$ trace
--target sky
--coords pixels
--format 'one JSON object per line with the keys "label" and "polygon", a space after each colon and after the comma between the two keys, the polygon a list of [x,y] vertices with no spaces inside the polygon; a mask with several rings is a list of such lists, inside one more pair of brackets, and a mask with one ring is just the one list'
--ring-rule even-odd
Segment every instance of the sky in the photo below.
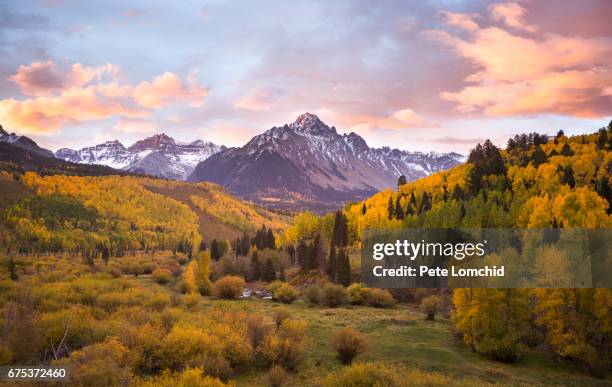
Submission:
{"label": "sky", "polygon": [[593,132],[612,120],[612,2],[608,0],[568,1],[470,1],[448,0],[412,1],[329,0],[283,1],[122,1],[22,0],[0,3],[0,123],[7,131],[27,135],[48,149],[79,148],[118,138],[127,146],[141,138],[164,132],[179,141],[205,140],[229,146],[239,146],[269,128],[292,122],[303,112],[314,113],[340,133],[357,132],[372,146],[389,146],[412,151],[466,151],[487,138],[502,146],[512,134],[535,131],[551,134],[563,129],[568,134]]}

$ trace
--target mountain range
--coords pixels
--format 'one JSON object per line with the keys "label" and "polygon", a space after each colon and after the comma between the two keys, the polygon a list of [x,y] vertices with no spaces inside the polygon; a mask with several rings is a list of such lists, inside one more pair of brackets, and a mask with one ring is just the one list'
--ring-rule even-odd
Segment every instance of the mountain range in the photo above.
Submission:
{"label": "mountain range", "polygon": [[206,159],[213,154],[225,149],[225,147],[199,140],[185,144],[179,143],[167,135],[162,133],[140,140],[127,148],[117,140],[107,142],[78,150],[66,148],[59,149],[54,155],[59,158],[76,163],[95,164],[105,165],[117,169],[125,170],[136,173],[153,175],[166,178],[180,180],[186,180],[198,163]]}
{"label": "mountain range", "polygon": [[344,203],[363,199],[379,191],[396,185],[399,176],[403,175],[410,181],[454,166],[465,161],[465,157],[457,153],[442,154],[438,153],[407,152],[387,147],[371,148],[357,133],[338,134],[335,128],[324,124],[316,115],[305,113],[297,118],[293,123],[279,127],[274,127],[255,137],[242,147],[226,149],[213,155],[197,165],[187,181],[210,181],[220,184],[238,196],[272,208],[285,209],[308,209],[323,211],[335,208]]}
{"label": "mountain range", "polygon": [[341,134],[321,121],[316,115],[306,113],[301,115],[292,123],[270,129],[254,137],[243,146],[231,148],[200,140],[182,144],[162,133],[141,140],[128,147],[116,140],[80,149],[63,148],[54,152],[40,147],[28,137],[8,133],[0,125],[0,141],[47,158],[51,157],[82,165],[101,165],[130,173],[152,175],[166,178],[193,182],[208,181],[220,184],[232,193],[242,198],[271,208],[296,211],[308,209],[320,212],[335,209],[347,202],[361,200],[377,192],[396,185],[399,176],[403,175],[410,181],[450,168],[465,161],[465,157],[457,153],[409,152],[387,147],[371,148],[362,137],[355,133]]}

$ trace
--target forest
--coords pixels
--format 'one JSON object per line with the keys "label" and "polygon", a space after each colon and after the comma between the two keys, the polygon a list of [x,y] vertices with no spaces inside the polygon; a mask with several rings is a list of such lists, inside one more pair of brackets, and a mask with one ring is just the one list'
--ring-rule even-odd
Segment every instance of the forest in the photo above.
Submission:
{"label": "forest", "polygon": [[84,386],[129,385],[205,386],[252,385],[400,386],[405,385],[601,385],[609,385],[612,362],[612,291],[608,289],[374,289],[361,285],[359,252],[364,235],[368,229],[434,228],[611,228],[612,123],[595,133],[577,136],[529,134],[514,136],[503,150],[486,141],[472,149],[467,163],[413,182],[398,176],[398,186],[323,216],[305,212],[289,217],[238,200],[213,183],[194,184],[136,176],[74,176],[58,173],[45,175],[0,164],[0,365],[50,364],[71,366],[71,383]]}

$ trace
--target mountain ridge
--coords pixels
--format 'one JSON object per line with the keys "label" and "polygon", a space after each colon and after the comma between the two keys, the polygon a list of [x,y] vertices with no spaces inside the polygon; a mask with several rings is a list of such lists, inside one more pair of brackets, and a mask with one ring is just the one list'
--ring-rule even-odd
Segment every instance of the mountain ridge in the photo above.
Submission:
{"label": "mountain ridge", "polygon": [[242,147],[229,148],[213,155],[196,166],[188,181],[211,181],[222,185],[240,197],[279,209],[311,209],[319,211],[329,210],[349,201],[360,200],[376,192],[395,185],[399,176],[404,175],[410,181],[451,167],[464,161],[465,157],[457,153],[442,154],[438,153],[409,152],[387,147],[379,148],[370,148],[362,137],[355,133],[338,134],[335,127],[326,125],[314,114],[306,113],[301,115],[292,123],[270,129],[254,137]]}

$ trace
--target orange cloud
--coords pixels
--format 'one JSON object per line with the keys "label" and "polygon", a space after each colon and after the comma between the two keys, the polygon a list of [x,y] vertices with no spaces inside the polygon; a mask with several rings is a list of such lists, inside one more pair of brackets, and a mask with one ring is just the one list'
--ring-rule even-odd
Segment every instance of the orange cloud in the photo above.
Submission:
{"label": "orange cloud", "polygon": [[456,27],[470,31],[474,31],[478,29],[479,25],[475,22],[473,16],[468,14],[454,13],[443,10],[439,12],[444,18],[446,23],[450,26]]}
{"label": "orange cloud", "polygon": [[156,77],[151,81],[144,81],[134,86],[117,80],[118,67],[108,64],[97,67],[87,67],[77,63],[65,70],[61,70],[51,61],[36,62],[26,66],[20,66],[16,74],[8,78],[19,86],[23,94],[32,97],[24,100],[10,99],[0,100],[0,121],[5,125],[26,133],[51,134],[67,124],[118,117],[129,118],[141,118],[151,115],[151,110],[178,103],[186,103],[193,107],[201,106],[209,90],[199,85],[194,74],[189,75],[187,82],[183,82],[177,75],[168,72]]}
{"label": "orange cloud", "polygon": [[342,125],[347,127],[352,130],[359,131],[370,131],[376,129],[386,129],[395,130],[413,128],[436,127],[439,125],[433,123],[427,122],[424,117],[410,109],[408,108],[393,112],[389,115],[382,115],[382,116],[367,114],[358,114],[354,115],[346,114],[341,114],[328,109],[319,109],[316,113],[325,120],[334,122],[338,122]]}
{"label": "orange cloud", "polygon": [[489,6],[489,10],[493,19],[496,21],[502,22],[509,27],[534,33],[538,31],[538,26],[530,25],[525,21],[524,17],[527,12],[527,10],[518,4],[513,2],[503,3],[493,4]]}
{"label": "orange cloud", "polygon": [[568,37],[550,33],[542,35],[539,39],[521,37],[495,26],[471,31],[469,38],[462,38],[443,31],[428,31],[428,35],[452,48],[459,55],[474,64],[475,71],[465,79],[471,84],[459,91],[444,91],[439,94],[443,99],[456,102],[458,112],[484,111],[487,115],[496,116],[548,113],[560,114],[581,117],[599,117],[610,113],[610,101],[605,91],[612,82],[612,37],[583,38],[576,36]]}
{"label": "orange cloud", "polygon": [[155,126],[150,122],[145,120],[137,119],[131,119],[120,119],[112,129],[119,132],[128,133],[150,133],[155,130]]}

